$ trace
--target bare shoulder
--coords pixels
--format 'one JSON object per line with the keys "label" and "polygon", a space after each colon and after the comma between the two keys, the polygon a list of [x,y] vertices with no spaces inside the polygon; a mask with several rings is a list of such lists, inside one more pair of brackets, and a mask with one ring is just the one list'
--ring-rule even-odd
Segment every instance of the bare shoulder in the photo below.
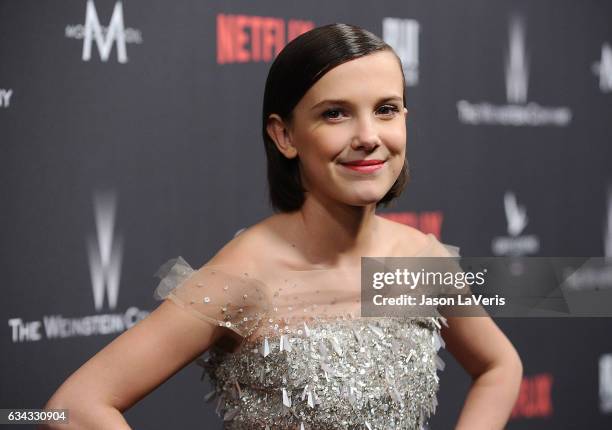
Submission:
{"label": "bare shoulder", "polygon": [[410,255],[414,254],[428,245],[430,240],[428,235],[413,227],[408,225],[391,220],[386,218],[380,217],[384,229],[387,231],[386,236],[390,238],[394,243],[394,251],[398,253],[397,255]]}
{"label": "bare shoulder", "polygon": [[227,266],[235,266],[255,273],[263,267],[270,265],[270,261],[276,253],[274,251],[275,244],[271,226],[275,221],[273,215],[243,230],[221,248],[204,266],[222,265]]}

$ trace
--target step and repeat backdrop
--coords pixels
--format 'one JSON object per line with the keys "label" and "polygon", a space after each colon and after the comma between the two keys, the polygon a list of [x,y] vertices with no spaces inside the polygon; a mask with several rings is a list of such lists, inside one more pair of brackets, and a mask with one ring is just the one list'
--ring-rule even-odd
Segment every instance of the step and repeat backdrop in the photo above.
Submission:
{"label": "step and repeat backdrop", "polygon": [[[240,230],[272,214],[267,198],[265,153],[259,130],[265,77],[273,58],[294,37],[314,27],[335,22],[359,25],[382,37],[401,57],[407,84],[408,150],[412,181],[396,205],[379,211],[386,216],[434,234],[443,242],[459,246],[464,256],[612,256],[612,4],[608,2],[476,0],[427,2],[421,1],[156,1],[74,0],[58,2],[0,0],[0,268],[2,275],[0,381],[0,408],[41,408],[61,382],[92,355],[160,305],[152,297],[159,265],[180,254],[194,267],[200,267]],[[612,318],[500,319],[496,321],[513,342],[524,360],[524,381],[507,429],[612,429]],[[197,365],[190,364],[124,414],[133,428],[222,428],[222,422],[204,397],[210,390]],[[453,429],[471,380],[446,351],[437,411],[428,428]],[[602,271],[579,279],[580,289],[612,288],[612,273]]]}

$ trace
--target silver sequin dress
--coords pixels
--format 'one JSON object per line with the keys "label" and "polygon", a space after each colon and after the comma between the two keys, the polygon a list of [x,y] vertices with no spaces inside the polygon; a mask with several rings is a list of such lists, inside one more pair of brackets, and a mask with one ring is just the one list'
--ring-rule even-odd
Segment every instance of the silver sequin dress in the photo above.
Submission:
{"label": "silver sequin dress", "polygon": [[[239,335],[242,341],[237,349],[229,351],[213,346],[197,361],[211,382],[214,390],[206,396],[223,421],[225,429],[315,430],[334,429],[421,429],[437,408],[438,372],[445,367],[437,352],[444,344],[440,334],[441,325],[446,323],[445,317],[360,317],[359,269],[331,269],[275,272],[262,279],[242,268],[206,265],[195,271],[179,256],[167,262],[156,273],[162,279],[154,294],[157,299],[169,299],[203,321],[222,326]],[[457,248],[439,243],[433,235],[429,235],[429,244],[418,256],[458,256]]]}

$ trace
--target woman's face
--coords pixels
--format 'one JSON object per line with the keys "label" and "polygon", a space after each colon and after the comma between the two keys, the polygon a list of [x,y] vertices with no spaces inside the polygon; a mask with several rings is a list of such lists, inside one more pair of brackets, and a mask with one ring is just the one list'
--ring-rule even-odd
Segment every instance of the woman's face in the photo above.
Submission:
{"label": "woman's face", "polygon": [[[407,112],[403,106],[403,81],[399,62],[390,51],[382,51],[349,61],[330,70],[310,88],[294,109],[290,129],[291,143],[297,152],[304,186],[311,193],[356,206],[374,204],[384,197],[399,176],[405,160],[406,138],[406,124],[405,119]],[[380,160],[381,164],[367,168],[351,169],[344,164],[357,160]]]}

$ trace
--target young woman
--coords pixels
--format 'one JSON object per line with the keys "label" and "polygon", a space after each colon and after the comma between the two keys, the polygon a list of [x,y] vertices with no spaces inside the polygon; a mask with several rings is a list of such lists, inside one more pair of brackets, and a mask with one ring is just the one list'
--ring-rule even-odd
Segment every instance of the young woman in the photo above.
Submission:
{"label": "young woman", "polygon": [[155,293],[165,301],[145,319],[113,341],[68,378],[45,407],[70,409],[71,428],[130,428],[120,414],[207,350],[210,358],[201,361],[213,384],[217,407],[226,429],[420,429],[435,410],[440,360],[435,353],[443,343],[474,380],[455,428],[474,430],[502,429],[510,415],[521,381],[522,365],[515,349],[489,317],[363,318],[360,314],[360,257],[457,255],[453,247],[441,245],[433,236],[377,216],[374,210],[398,197],[407,182],[405,85],[400,61],[392,49],[376,36],[355,26],[335,24],[314,29],[291,41],[272,63],[265,89],[262,128],[267,160],[271,204],[278,213],[241,232],[197,271],[180,258],[171,260],[159,270],[162,281]]}

